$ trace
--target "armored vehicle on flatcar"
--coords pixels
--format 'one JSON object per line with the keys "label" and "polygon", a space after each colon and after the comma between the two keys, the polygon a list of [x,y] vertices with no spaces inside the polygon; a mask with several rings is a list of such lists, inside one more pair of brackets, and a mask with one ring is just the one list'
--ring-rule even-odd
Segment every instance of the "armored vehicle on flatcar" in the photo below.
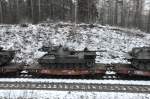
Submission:
{"label": "armored vehicle on flatcar", "polygon": [[[106,70],[105,66],[104,65],[99,66],[99,65],[95,63],[96,53],[97,51],[90,51],[86,48],[82,51],[78,51],[72,50],[66,47],[58,46],[54,46],[50,47],[43,47],[38,50],[42,51],[47,52],[45,55],[38,59],[38,63],[36,66],[28,67],[25,69],[27,70],[29,74],[36,76],[49,77],[57,76],[62,77],[82,77],[80,76],[84,77],[95,76],[100,77],[105,74]],[[98,52],[102,52],[103,51],[98,51]]]}
{"label": "armored vehicle on flatcar", "polygon": [[4,66],[10,63],[14,57],[15,55],[15,51],[7,50],[3,50],[2,46],[1,48],[0,46],[0,66]]}
{"label": "armored vehicle on flatcar", "polygon": [[137,69],[142,70],[150,70],[150,47],[135,47],[137,48],[133,48],[131,52],[129,52],[129,56],[128,60],[130,61],[132,66]]}
{"label": "armored vehicle on flatcar", "polygon": [[70,50],[67,48],[60,46],[57,46],[53,47],[42,47],[42,50],[48,52],[47,54],[46,54],[42,57],[38,59],[39,64],[43,66],[47,66],[51,68],[57,68],[55,67],[62,68],[75,68],[73,67],[80,68],[89,68],[94,66],[95,65],[96,51],[90,51],[86,48],[85,47],[84,51],[78,51]]}

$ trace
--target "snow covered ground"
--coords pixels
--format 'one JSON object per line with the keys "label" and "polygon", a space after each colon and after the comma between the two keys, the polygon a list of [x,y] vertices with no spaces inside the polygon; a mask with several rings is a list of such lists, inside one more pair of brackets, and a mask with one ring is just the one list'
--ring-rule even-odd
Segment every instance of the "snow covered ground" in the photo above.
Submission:
{"label": "snow covered ground", "polygon": [[81,83],[96,84],[124,84],[139,85],[150,85],[150,81],[140,81],[136,80],[138,81],[134,80],[89,80],[83,79],[85,80],[81,79],[38,79],[24,78],[0,78],[0,82],[34,82],[45,83],[43,82],[47,83],[45,82],[50,83]]}
{"label": "snow covered ground", "polygon": [[80,91],[82,92],[72,91],[51,91],[35,90],[3,90],[5,91],[0,90],[0,99],[150,99],[150,94],[134,93],[122,93],[106,92],[84,92]]}
{"label": "snow covered ground", "polygon": [[41,24],[35,25],[29,24],[28,27],[22,27],[19,25],[0,25],[0,46],[4,47],[4,49],[12,49],[17,50],[15,59],[13,60],[16,62],[23,62],[29,64],[36,63],[37,58],[38,58],[44,54],[44,53],[37,50],[43,46],[43,45],[48,46],[52,45],[51,44],[67,46],[67,47],[72,48],[76,50],[82,50],[86,47],[87,47],[91,50],[106,50],[106,52],[97,52],[100,56],[96,58],[96,62],[105,63],[122,63],[128,62],[123,58],[125,58],[125,54],[129,51],[134,47],[150,46],[150,34],[147,34],[140,31],[126,30],[114,30],[118,28],[116,28],[107,26],[96,25],[95,27],[92,27],[87,24],[81,24],[77,27],[76,34],[75,36],[72,31],[72,27],[70,23],[60,23],[54,24],[43,23],[45,24]]}

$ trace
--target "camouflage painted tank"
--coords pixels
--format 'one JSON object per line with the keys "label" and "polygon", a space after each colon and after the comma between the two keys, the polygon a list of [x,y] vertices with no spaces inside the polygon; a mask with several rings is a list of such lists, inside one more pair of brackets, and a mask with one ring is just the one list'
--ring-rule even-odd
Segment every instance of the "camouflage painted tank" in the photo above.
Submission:
{"label": "camouflage painted tank", "polygon": [[67,48],[65,48],[61,46],[57,46],[53,47],[42,47],[41,50],[49,53],[46,54],[42,57],[38,59],[39,64],[43,66],[47,66],[51,68],[71,68],[76,67],[81,68],[79,67],[86,68],[93,67],[95,65],[96,51],[88,51],[87,47],[86,49],[85,47],[84,51],[78,51],[70,50]]}
{"label": "camouflage painted tank", "polygon": [[4,66],[10,63],[14,57],[15,55],[15,51],[3,50],[2,46],[1,48],[0,46],[0,66]]}
{"label": "camouflage painted tank", "polygon": [[138,48],[133,48],[131,52],[129,52],[129,55],[128,60],[131,62],[132,66],[138,69],[143,70],[150,70],[150,47],[136,47]]}

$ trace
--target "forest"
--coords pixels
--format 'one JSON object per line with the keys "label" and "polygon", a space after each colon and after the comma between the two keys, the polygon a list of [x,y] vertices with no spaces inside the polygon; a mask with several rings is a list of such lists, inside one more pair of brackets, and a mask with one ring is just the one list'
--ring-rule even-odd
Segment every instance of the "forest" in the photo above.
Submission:
{"label": "forest", "polygon": [[27,23],[31,23],[36,24],[45,21],[55,22],[60,21],[68,21],[72,22],[76,21],[78,23],[87,23],[91,24],[96,23],[104,25],[118,26],[130,28],[134,28],[142,30],[148,32],[150,32],[150,3],[149,5],[149,9],[145,9],[145,0],[0,0],[0,23],[3,24],[14,24]]}

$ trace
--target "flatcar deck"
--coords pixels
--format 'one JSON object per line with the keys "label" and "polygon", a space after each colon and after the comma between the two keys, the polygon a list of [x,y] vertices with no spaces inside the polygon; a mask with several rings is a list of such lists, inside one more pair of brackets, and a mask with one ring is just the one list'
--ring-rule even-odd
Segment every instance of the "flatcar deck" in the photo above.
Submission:
{"label": "flatcar deck", "polygon": [[18,64],[12,63],[6,66],[1,66],[0,69],[0,76],[3,77],[14,77],[29,78],[27,77],[32,78],[42,77],[45,78],[59,78],[80,79],[109,79],[113,80],[118,79],[125,80],[123,79],[146,80],[150,80],[150,71],[146,71],[138,70],[134,68],[129,64],[97,64],[91,68],[50,68],[45,66],[41,66],[37,64],[31,65],[28,66],[23,64]]}
{"label": "flatcar deck", "polygon": [[12,64],[9,64],[5,66],[0,66],[0,76],[4,76],[2,75],[8,76],[12,76],[18,74],[19,74],[19,72],[23,69],[23,65],[18,63],[19,64],[14,63],[10,63]]}
{"label": "flatcar deck", "polygon": [[116,66],[116,73],[122,75],[136,76],[141,76],[150,77],[150,71],[142,70],[138,70],[134,68],[131,68],[133,67],[129,64],[123,64],[125,65]]}
{"label": "flatcar deck", "polygon": [[58,75],[62,76],[66,76],[64,75],[69,76],[74,76],[89,75],[104,75],[106,70],[105,67],[106,66],[95,66],[91,68],[53,68],[45,67],[38,65],[34,65],[36,66],[26,67],[25,71],[26,70],[27,70],[29,74],[44,75],[53,75],[60,76]]}

